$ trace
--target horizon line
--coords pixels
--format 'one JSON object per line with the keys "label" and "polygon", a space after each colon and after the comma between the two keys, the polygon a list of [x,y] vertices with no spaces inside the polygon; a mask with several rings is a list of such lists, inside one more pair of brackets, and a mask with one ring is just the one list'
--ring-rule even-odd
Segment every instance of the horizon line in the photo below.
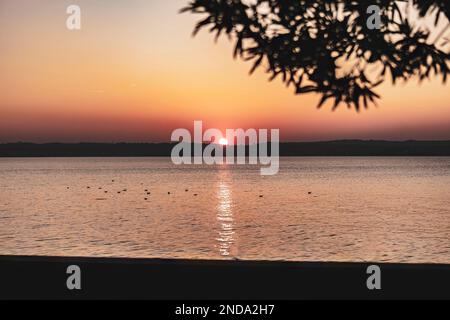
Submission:
{"label": "horizon line", "polygon": [[[330,140],[315,140],[293,141],[279,141],[280,144],[299,143],[321,143],[344,142],[384,142],[395,143],[418,142],[450,142],[450,139],[427,139],[425,140],[419,139],[391,140],[385,139],[334,139]],[[139,141],[133,141],[91,142],[82,141],[78,142],[42,142],[20,141],[16,141],[14,142],[0,142],[0,145],[17,144],[32,144],[37,145],[60,144],[74,145],[87,144],[106,144],[110,145],[119,144],[177,144],[182,141],[161,141],[157,142]],[[211,144],[211,142],[204,142],[201,144]],[[195,144],[193,141],[189,144]]]}

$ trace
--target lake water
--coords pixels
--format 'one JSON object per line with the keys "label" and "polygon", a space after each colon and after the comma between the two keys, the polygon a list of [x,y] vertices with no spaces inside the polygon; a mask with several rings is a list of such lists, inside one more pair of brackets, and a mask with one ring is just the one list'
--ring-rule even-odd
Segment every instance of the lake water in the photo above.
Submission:
{"label": "lake water", "polygon": [[450,158],[394,158],[372,157],[312,158],[282,158],[279,175],[273,176],[261,176],[258,166],[173,166],[169,158],[56,158],[0,159],[0,255],[34,255],[230,259],[317,261],[365,261],[450,263]]}

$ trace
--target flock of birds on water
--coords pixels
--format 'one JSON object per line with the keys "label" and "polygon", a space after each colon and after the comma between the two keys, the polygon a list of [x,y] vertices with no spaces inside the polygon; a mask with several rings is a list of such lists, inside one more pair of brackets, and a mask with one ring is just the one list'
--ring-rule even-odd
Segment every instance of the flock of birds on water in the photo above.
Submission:
{"label": "flock of birds on water", "polygon": [[[148,189],[144,189],[145,194],[150,197],[151,193]],[[123,191],[124,193],[128,191],[127,189],[123,189],[119,191],[117,191],[117,194],[121,194]],[[192,195],[195,197],[199,196],[198,195],[196,192]],[[107,194],[110,192],[106,190],[105,189],[104,193]],[[259,195],[259,198],[263,198],[265,196],[263,195]],[[98,190],[103,190],[103,188],[102,187],[98,187]],[[90,185],[85,188],[87,189],[91,189]],[[169,195],[173,194],[169,191],[169,192],[166,193]],[[189,189],[185,189],[185,192],[189,192]],[[308,195],[312,195],[312,192],[308,192]],[[148,199],[148,197],[145,197],[144,200],[147,201]],[[67,190],[70,190],[70,187],[67,187]],[[115,181],[116,180],[112,180],[113,184]]]}
{"label": "flock of birds on water", "polygon": [[[128,189],[123,189],[119,191],[117,191],[117,195],[118,194],[124,193],[128,191]],[[151,193],[148,189],[144,189],[144,193],[148,196],[152,195],[151,194]],[[87,186],[86,189],[94,189],[89,186]],[[98,190],[103,190],[103,187],[98,187]],[[110,192],[106,190],[105,189],[104,193],[107,194]],[[167,192],[168,196],[169,195],[173,194],[171,192]],[[193,196],[198,196],[198,194],[196,193],[194,193]],[[189,189],[185,189],[185,192],[189,192]],[[144,200],[147,201],[148,199],[148,197],[145,197]],[[67,190],[70,190],[70,187],[67,187]],[[113,184],[115,181],[116,180],[112,180]],[[100,199],[98,200],[102,200],[104,199]]]}

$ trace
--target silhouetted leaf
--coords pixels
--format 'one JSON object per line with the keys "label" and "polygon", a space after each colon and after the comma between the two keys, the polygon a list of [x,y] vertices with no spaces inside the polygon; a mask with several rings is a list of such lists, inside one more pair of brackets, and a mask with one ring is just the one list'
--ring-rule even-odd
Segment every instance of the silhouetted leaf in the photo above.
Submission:
{"label": "silhouetted leaf", "polygon": [[[267,61],[268,66],[266,70],[272,81],[280,76],[287,87],[294,85],[296,94],[317,93],[322,94],[317,108],[321,107],[330,99],[334,99],[333,111],[342,103],[360,110],[362,101],[364,108],[368,108],[369,103],[376,104],[376,99],[381,98],[372,89],[378,86],[390,77],[394,86],[400,78],[406,81],[415,77],[421,81],[432,76],[441,76],[445,84],[449,70],[449,39],[440,39],[449,27],[450,7],[450,0],[411,0],[413,6],[423,18],[431,17],[436,26],[446,19],[447,27],[439,33],[437,39],[430,39],[431,30],[427,27],[417,28],[408,17],[407,0],[375,0],[371,1],[335,0],[191,0],[189,4],[179,12],[207,15],[194,27],[194,35],[204,28],[214,33],[216,38],[223,34],[234,40],[234,56],[253,62],[250,74],[260,67],[263,61]],[[367,25],[367,7],[372,4],[378,5],[383,13],[382,20],[383,24],[380,30],[368,30]],[[355,66],[344,72],[343,64]]]}

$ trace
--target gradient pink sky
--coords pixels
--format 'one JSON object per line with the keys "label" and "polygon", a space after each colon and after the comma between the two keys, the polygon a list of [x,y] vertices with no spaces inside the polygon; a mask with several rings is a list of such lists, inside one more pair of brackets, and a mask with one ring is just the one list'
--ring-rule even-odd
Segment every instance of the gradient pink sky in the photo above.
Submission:
{"label": "gradient pink sky", "polygon": [[[75,1],[55,0],[0,0],[0,142],[30,141],[35,142],[107,142],[130,141],[142,142],[169,141],[171,132],[177,128],[192,128],[194,120],[204,120],[205,126],[223,129],[230,128],[279,128],[283,141],[302,141],[348,139],[386,139],[390,140],[425,139],[450,139],[450,90],[437,79],[418,85],[416,80],[393,87],[389,82],[377,89],[382,98],[377,107],[358,113],[343,106],[333,113],[329,104],[319,110],[315,109],[320,97],[315,95],[297,96],[280,82],[268,83],[268,76],[261,71],[252,76],[247,75],[252,64],[232,59],[232,42],[224,38],[215,43],[212,35],[204,32],[192,39],[191,32],[198,17],[188,14],[178,15],[178,11],[188,0],[114,0],[79,0]],[[74,2],[82,8],[82,31],[70,31],[65,28],[66,7]]]}

